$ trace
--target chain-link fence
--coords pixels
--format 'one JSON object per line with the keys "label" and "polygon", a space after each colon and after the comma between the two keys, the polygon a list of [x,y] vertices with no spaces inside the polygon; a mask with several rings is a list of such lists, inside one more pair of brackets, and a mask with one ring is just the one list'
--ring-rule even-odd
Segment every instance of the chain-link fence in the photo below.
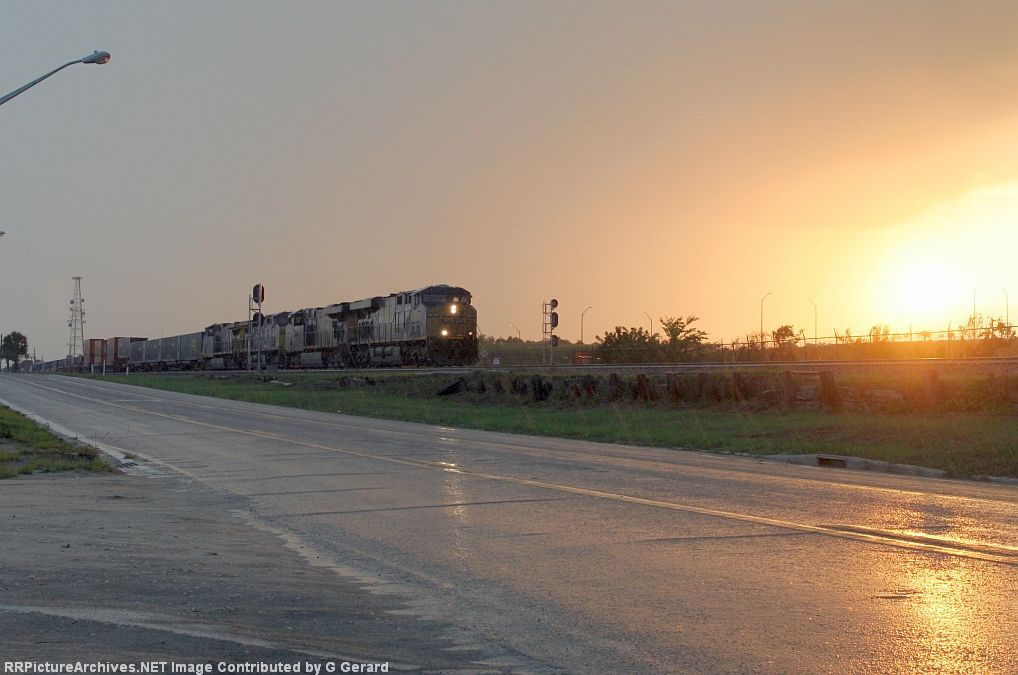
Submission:
{"label": "chain-link fence", "polygon": [[[759,334],[750,334],[733,340],[704,342],[697,345],[670,344],[654,335],[642,345],[561,343],[554,351],[554,364],[561,365],[702,363],[754,363],[765,362],[971,358],[978,357],[1018,357],[1018,343],[1014,326],[1001,321],[993,324],[970,324],[938,330],[892,330],[887,327],[876,327],[864,335],[855,335],[848,331],[827,336],[807,337],[803,331],[786,336],[768,336],[763,340]],[[545,343],[514,340],[484,340],[481,345],[481,365],[508,367],[550,365],[552,351]]]}

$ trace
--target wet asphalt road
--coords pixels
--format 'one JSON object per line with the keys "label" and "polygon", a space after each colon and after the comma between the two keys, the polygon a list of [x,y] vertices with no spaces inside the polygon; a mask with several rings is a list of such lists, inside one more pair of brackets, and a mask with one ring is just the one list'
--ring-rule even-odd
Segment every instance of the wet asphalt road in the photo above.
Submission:
{"label": "wet asphalt road", "polygon": [[1018,487],[879,475],[681,452],[480,432],[276,408],[62,377],[0,376],[0,398],[88,438],[139,456],[152,475],[176,470],[217,491],[244,499],[254,519],[338,560],[346,574],[361,573],[398,584],[420,616],[447,622],[536,662],[571,672],[610,672],[633,668],[659,672],[1018,672]]}
{"label": "wet asphalt road", "polygon": [[[13,673],[7,662],[31,662],[52,664],[165,662],[213,665],[262,663],[315,664],[323,675],[333,663],[341,674],[343,661],[362,664],[389,663],[391,672],[437,672],[465,675],[494,670],[495,661],[522,661],[491,643],[472,648],[477,638],[461,634],[448,624],[409,616],[399,593],[366,592],[361,580],[341,578],[317,552],[313,559],[300,546],[287,546],[273,530],[250,526],[242,498],[211,490],[171,471],[157,476],[71,472],[26,476],[0,482],[0,672]],[[173,674],[171,667],[150,672]]]}

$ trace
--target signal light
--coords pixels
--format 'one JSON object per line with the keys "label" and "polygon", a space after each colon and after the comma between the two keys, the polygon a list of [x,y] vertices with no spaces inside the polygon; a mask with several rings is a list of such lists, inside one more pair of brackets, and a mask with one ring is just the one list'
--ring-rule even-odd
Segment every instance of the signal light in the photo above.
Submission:
{"label": "signal light", "polygon": [[253,285],[252,294],[252,300],[256,303],[260,304],[264,301],[264,297],[265,293],[264,285],[260,284]]}
{"label": "signal light", "polygon": [[554,331],[559,325],[559,315],[555,310],[559,304],[557,299],[553,298],[543,303],[542,308],[544,319],[542,326],[542,332],[548,346],[552,350],[550,354],[552,366],[554,363],[554,353],[553,348],[557,347],[560,342],[558,336],[554,335]]}

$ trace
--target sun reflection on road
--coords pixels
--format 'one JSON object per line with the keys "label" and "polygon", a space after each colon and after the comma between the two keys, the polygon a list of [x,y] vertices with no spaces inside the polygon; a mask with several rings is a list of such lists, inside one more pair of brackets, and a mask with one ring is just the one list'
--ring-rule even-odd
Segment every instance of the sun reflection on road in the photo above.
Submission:
{"label": "sun reflection on road", "polygon": [[[448,504],[462,504],[467,501],[463,486],[464,476],[459,469],[458,451],[450,449],[448,453],[448,460],[438,462],[443,468],[443,476],[441,487],[444,502]],[[469,558],[471,549],[464,531],[470,527],[469,517],[465,506],[458,505],[442,510],[447,513],[452,521],[450,531],[453,539],[450,551],[454,558],[462,562]]]}
{"label": "sun reflection on road", "polygon": [[994,605],[980,600],[981,584],[971,565],[957,560],[944,558],[937,561],[916,561],[893,592],[875,597],[900,603],[904,615],[898,618],[906,623],[898,633],[907,633],[911,637],[904,643],[912,645],[915,651],[899,662],[908,662],[915,672],[953,673],[958,672],[985,672],[992,660],[995,639],[986,628],[987,617],[983,615],[981,607]]}

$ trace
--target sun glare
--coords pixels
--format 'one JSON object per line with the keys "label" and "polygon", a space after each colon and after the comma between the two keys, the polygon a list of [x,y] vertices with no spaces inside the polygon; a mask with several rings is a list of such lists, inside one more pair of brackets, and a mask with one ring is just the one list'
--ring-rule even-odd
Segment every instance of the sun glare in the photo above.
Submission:
{"label": "sun glare", "polygon": [[931,317],[947,313],[956,299],[957,290],[961,283],[953,269],[945,263],[928,260],[920,260],[905,264],[895,285],[898,307],[907,314],[919,317]]}
{"label": "sun glare", "polygon": [[922,326],[927,329],[947,327],[948,322],[963,322],[971,313],[974,302],[978,314],[992,317],[1005,315],[1005,290],[1014,284],[1012,256],[1018,241],[1018,182],[975,190],[961,198],[935,207],[915,220],[882,232],[870,242],[874,250],[884,249],[886,253],[872,289],[871,302],[882,321],[901,329],[910,326]]}

